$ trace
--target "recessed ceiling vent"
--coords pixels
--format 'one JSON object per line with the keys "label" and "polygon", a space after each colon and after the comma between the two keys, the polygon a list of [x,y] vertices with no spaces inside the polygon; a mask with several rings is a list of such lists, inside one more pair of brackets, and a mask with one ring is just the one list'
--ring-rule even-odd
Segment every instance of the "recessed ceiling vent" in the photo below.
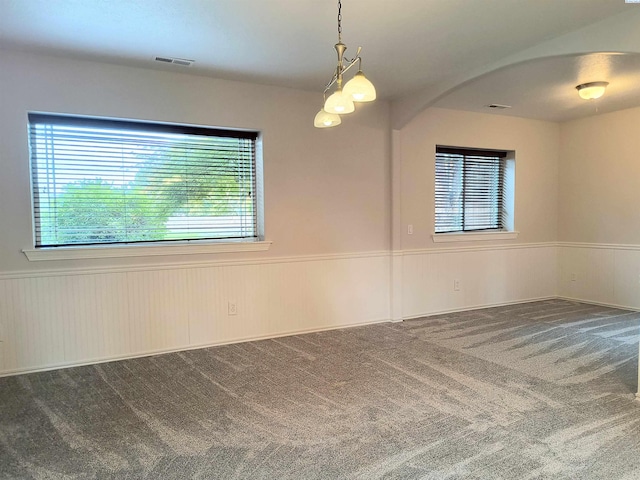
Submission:
{"label": "recessed ceiling vent", "polygon": [[156,56],[155,61],[183,66],[190,66],[196,61],[192,60],[179,58],[165,57]]}
{"label": "recessed ceiling vent", "polygon": [[508,105],[498,104],[490,104],[485,106],[487,107],[487,108],[499,110],[507,109],[512,108],[512,107]]}

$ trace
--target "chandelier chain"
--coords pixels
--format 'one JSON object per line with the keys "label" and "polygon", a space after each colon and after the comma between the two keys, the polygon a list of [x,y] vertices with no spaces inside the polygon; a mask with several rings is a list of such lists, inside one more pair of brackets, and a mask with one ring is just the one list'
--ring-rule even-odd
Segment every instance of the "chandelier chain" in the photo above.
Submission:
{"label": "chandelier chain", "polygon": [[338,18],[337,16],[338,24],[338,42],[341,43],[342,41],[341,37],[342,31],[341,20],[342,22],[341,4],[341,0],[338,0]]}

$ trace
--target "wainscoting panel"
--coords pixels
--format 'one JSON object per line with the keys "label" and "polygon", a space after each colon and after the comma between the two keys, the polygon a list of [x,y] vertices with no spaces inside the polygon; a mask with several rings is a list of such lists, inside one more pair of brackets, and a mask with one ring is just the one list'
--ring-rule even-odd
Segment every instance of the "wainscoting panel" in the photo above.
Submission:
{"label": "wainscoting panel", "polygon": [[[212,264],[205,266],[171,266],[112,271],[78,271],[6,274],[0,277],[0,374],[16,373],[216,344],[390,320],[390,255],[376,252],[367,254],[299,258],[247,263]],[[236,304],[237,314],[229,315],[229,302]]]}
{"label": "wainscoting panel", "polygon": [[[191,286],[189,294],[191,336],[190,343],[194,345],[231,341],[325,328],[329,328],[389,319],[389,256],[373,258],[360,258],[241,266],[217,267],[190,270],[188,282]],[[237,315],[227,315],[229,301],[236,303]]]}
{"label": "wainscoting panel", "polygon": [[559,295],[563,297],[610,305],[635,309],[640,309],[640,247],[632,245],[562,243],[559,247]]}
{"label": "wainscoting panel", "polygon": [[[456,248],[309,257],[214,263],[203,265],[188,264],[81,271],[0,274],[0,375],[39,370],[268,337],[391,320],[391,294],[395,294],[399,312],[394,312],[394,319],[410,318],[442,312],[488,306],[557,296],[557,244],[524,245]],[[563,272],[573,269],[573,262],[587,270],[594,257],[602,256],[598,267],[589,274],[579,269],[579,278],[591,279],[583,292],[566,295],[593,301],[602,280],[595,273],[605,271],[609,261],[606,252],[587,254],[582,250],[562,260]],[[618,286],[619,297],[631,301],[635,291],[629,286]],[[632,259],[618,255],[620,266],[634,272]],[[639,266],[640,252],[627,252]],[[611,285],[614,277],[610,276],[603,284]],[[596,297],[605,303],[609,296]]]}
{"label": "wainscoting panel", "polygon": [[404,252],[402,266],[403,272],[402,279],[402,314],[404,318],[412,318],[435,313],[516,302],[556,296],[557,249],[554,244],[533,244],[531,245],[484,247],[472,248],[456,248],[441,250],[434,249],[421,251]]}

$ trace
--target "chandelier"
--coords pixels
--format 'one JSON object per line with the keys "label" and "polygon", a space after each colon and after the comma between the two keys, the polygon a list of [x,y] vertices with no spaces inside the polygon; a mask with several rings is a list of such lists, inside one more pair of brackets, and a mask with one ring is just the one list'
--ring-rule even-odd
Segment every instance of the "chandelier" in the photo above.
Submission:
{"label": "chandelier", "polygon": [[[338,42],[335,46],[338,58],[336,70],[332,78],[324,89],[324,107],[315,115],[314,126],[318,128],[326,128],[336,126],[341,123],[341,115],[352,113],[355,109],[354,102],[368,102],[376,99],[376,93],[374,85],[366,78],[361,68],[362,60],[360,56],[361,47],[358,47],[354,59],[347,59],[344,55],[347,48],[342,42],[341,11],[341,0],[338,0]],[[343,86],[343,75],[357,63],[359,71]],[[327,93],[336,85],[335,92],[327,97]]]}

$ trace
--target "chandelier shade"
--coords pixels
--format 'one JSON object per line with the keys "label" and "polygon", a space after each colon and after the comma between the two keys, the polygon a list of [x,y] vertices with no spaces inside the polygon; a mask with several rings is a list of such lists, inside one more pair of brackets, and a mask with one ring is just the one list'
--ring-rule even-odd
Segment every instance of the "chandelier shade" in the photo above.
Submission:
{"label": "chandelier shade", "polygon": [[353,78],[346,83],[343,90],[343,94],[351,97],[354,102],[369,102],[376,99],[376,91],[374,85],[367,79],[362,71],[359,71]]}
{"label": "chandelier shade", "polygon": [[314,126],[317,128],[327,128],[339,125],[341,123],[341,119],[339,115],[326,112],[323,108],[316,115],[314,119]]}
{"label": "chandelier shade", "polygon": [[341,115],[351,113],[355,111],[355,107],[353,101],[350,96],[345,94],[342,90],[338,90],[326,99],[324,106],[324,110],[329,113]]}

